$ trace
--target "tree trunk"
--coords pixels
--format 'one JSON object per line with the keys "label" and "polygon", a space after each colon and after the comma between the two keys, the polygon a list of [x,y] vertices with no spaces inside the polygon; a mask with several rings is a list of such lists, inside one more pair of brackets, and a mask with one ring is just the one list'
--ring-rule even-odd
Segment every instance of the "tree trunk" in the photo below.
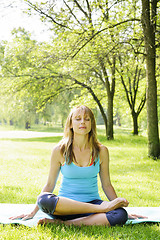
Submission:
{"label": "tree trunk", "polygon": [[107,120],[108,120],[103,107],[99,100],[93,91],[90,87],[88,87],[88,91],[89,91],[93,98],[96,102],[102,115],[104,121],[106,134],[108,140],[108,128],[109,128],[108,124],[109,124]]}
{"label": "tree trunk", "polygon": [[25,129],[29,129],[30,127],[30,123],[31,122],[27,121],[25,123]]}
{"label": "tree trunk", "polygon": [[113,56],[112,63],[108,57],[107,56],[107,60],[110,66],[111,72],[111,81],[109,81],[109,79],[106,68],[103,58],[99,58],[99,62],[104,76],[104,80],[103,83],[106,89],[107,93],[107,98],[108,102],[107,111],[108,124],[107,129],[107,139],[110,140],[114,139],[113,122],[113,102],[115,90],[115,72],[116,68],[115,67],[116,61],[116,57],[114,54]]}
{"label": "tree trunk", "polygon": [[106,134],[107,137],[109,135],[107,135],[108,133],[108,124],[107,117],[105,113],[104,109],[100,101],[96,95],[95,94],[91,87],[82,82],[79,82],[77,79],[73,78],[71,79],[74,80],[75,83],[87,89],[90,94],[91,94],[94,100],[97,104],[102,115],[104,122]]}
{"label": "tree trunk", "polygon": [[[107,138],[108,139],[111,139],[109,138],[108,138],[109,134],[108,136],[109,122],[109,120],[108,120],[103,107],[99,100],[93,91],[89,86],[88,88],[87,88],[90,93],[91,94],[93,98],[96,102],[102,115],[104,121],[106,134]],[[113,127],[113,124],[112,125]]]}
{"label": "tree trunk", "polygon": [[159,133],[158,126],[157,103],[157,86],[155,68],[156,64],[155,60],[156,60],[155,36],[156,24],[156,16],[157,0],[154,0],[150,2],[149,0],[142,0],[142,24],[144,36],[145,43],[146,57],[147,80],[147,116],[148,138],[148,155],[153,158],[159,158],[160,154]]}
{"label": "tree trunk", "polygon": [[[108,62],[110,66],[111,70],[111,81],[110,88],[108,87],[105,87],[109,89],[107,91],[108,99],[108,120],[107,139],[110,140],[114,139],[113,121],[113,104],[115,89],[115,75],[116,67],[115,69],[116,63],[116,57],[113,53],[113,57],[112,62],[111,62],[108,57]],[[109,84],[107,85],[109,86]],[[108,78],[107,79],[108,81]]]}
{"label": "tree trunk", "polygon": [[132,113],[133,127],[133,135],[138,135],[138,117],[136,113]]}
{"label": "tree trunk", "polygon": [[107,135],[107,139],[110,140],[114,139],[113,124],[113,98],[112,96],[108,96],[108,105],[107,110],[108,122]]}

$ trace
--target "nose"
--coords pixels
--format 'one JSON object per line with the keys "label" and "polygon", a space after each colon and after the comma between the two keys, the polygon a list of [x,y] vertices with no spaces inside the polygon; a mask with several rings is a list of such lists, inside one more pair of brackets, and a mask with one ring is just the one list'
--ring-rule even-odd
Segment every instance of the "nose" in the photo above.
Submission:
{"label": "nose", "polygon": [[84,118],[81,118],[81,123],[84,123]]}

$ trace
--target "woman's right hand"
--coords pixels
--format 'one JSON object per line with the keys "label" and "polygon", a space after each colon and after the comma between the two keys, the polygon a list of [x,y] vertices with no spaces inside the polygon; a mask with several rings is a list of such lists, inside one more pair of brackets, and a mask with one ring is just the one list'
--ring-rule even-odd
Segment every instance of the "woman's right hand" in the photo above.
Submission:
{"label": "woman's right hand", "polygon": [[17,219],[25,220],[28,220],[33,218],[35,214],[34,213],[30,213],[28,214],[22,214],[17,216],[13,216],[8,219],[14,220]]}

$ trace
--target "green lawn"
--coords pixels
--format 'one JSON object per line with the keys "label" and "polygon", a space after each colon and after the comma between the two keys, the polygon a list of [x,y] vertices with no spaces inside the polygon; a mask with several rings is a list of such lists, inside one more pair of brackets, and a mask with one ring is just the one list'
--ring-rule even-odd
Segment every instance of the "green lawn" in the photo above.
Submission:
{"label": "green lawn", "polygon": [[[35,203],[37,197],[46,181],[49,168],[50,155],[53,147],[61,138],[59,135],[55,137],[45,137],[24,139],[18,139],[10,138],[0,139],[0,202],[3,203]],[[133,136],[127,132],[120,129],[115,130],[115,141],[106,141],[103,134],[104,130],[102,128],[98,130],[100,141],[109,148],[110,156],[110,170],[112,182],[119,196],[125,197],[130,202],[130,206],[150,206],[155,207],[160,206],[159,184],[160,182],[160,161],[156,161],[152,160],[147,157],[147,138],[140,136]],[[0,239],[12,239],[16,240],[23,239],[73,239],[105,239],[109,240],[114,239],[139,239],[143,240],[150,239],[160,239],[160,224],[139,224],[120,227],[107,228],[98,226],[84,227],[67,227],[63,225],[42,227],[29,228],[21,226],[0,225]],[[60,180],[59,178],[55,192],[58,193]],[[99,186],[101,198],[105,198],[100,186]],[[61,132],[60,129],[55,132]]]}

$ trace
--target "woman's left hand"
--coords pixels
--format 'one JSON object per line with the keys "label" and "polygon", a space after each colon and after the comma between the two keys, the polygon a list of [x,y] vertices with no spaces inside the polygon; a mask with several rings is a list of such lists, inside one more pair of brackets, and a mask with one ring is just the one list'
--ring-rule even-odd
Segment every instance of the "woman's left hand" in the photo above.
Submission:
{"label": "woman's left hand", "polygon": [[134,214],[128,214],[128,219],[144,219],[148,218],[148,217],[140,215]]}

